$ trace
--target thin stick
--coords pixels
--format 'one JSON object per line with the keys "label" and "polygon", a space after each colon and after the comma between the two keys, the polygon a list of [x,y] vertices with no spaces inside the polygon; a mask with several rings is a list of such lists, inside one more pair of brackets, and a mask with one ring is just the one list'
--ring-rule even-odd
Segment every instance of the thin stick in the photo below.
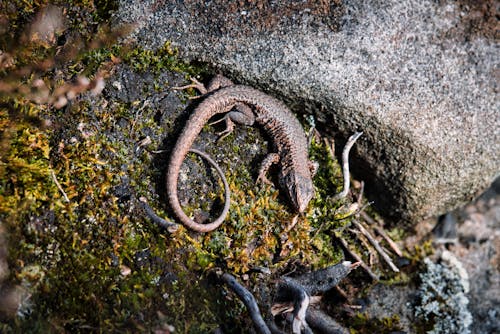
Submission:
{"label": "thin stick", "polygon": [[333,140],[329,140],[329,139],[325,137],[323,140],[329,154],[332,159],[335,159],[335,148],[333,142]]}
{"label": "thin stick", "polygon": [[306,332],[308,328],[306,320],[306,313],[310,303],[310,297],[302,285],[294,280],[289,278],[283,277],[283,283],[281,283],[281,289],[287,290],[293,297],[293,311],[292,334],[301,334],[303,327]]}
{"label": "thin stick", "polygon": [[62,194],[66,202],[69,203],[70,201],[67,195],[63,189],[60,183],[59,183],[53,170],[51,168],[50,173],[51,171],[51,176],[54,182],[59,190]]}
{"label": "thin stick", "polygon": [[395,264],[392,261],[388,255],[382,248],[380,245],[371,235],[362,225],[361,223],[355,220],[352,221],[359,230],[370,242],[377,251],[391,268],[394,272],[399,272],[399,270]]}
{"label": "thin stick", "polygon": [[350,249],[348,244],[344,239],[340,237],[336,237],[339,241],[343,247],[349,254],[352,258],[353,258],[358,262],[360,262],[360,265],[368,274],[374,281],[378,281],[379,279],[377,275],[371,271],[371,270],[361,258],[360,256],[355,253]]}
{"label": "thin stick", "polygon": [[265,334],[271,334],[271,331],[263,319],[254,296],[231,275],[225,272],[221,277],[222,281],[237,295],[247,308],[249,312],[255,327],[258,333]]}
{"label": "thin stick", "polygon": [[158,216],[154,211],[149,205],[145,197],[140,197],[139,200],[143,209],[146,214],[152,221],[168,231],[168,232],[173,233],[178,230],[179,226],[178,224],[168,221]]}
{"label": "thin stick", "polygon": [[343,187],[343,191],[334,196],[338,199],[346,197],[349,191],[350,185],[350,178],[349,163],[348,159],[349,157],[349,153],[352,147],[356,141],[364,132],[356,132],[349,138],[344,148],[342,155],[342,168],[344,183]]}
{"label": "thin stick", "polygon": [[344,298],[347,300],[349,300],[349,297],[347,293],[342,288],[337,285],[337,286],[334,287],[334,288],[337,292],[338,293]]}
{"label": "thin stick", "polygon": [[372,225],[373,225],[373,229],[383,238],[384,238],[389,245],[391,249],[395,252],[395,254],[401,257],[403,256],[402,252],[398,245],[384,232],[383,228],[379,227],[376,221],[372,219],[369,215],[364,212],[361,212],[361,217],[367,222]]}
{"label": "thin stick", "polygon": [[364,181],[361,181],[360,184],[360,189],[358,197],[357,202],[360,207],[362,207],[362,203],[364,190],[365,185]]}
{"label": "thin stick", "polygon": [[326,334],[346,334],[350,333],[349,330],[344,327],[338,323],[332,318],[318,309],[309,308],[307,312],[306,319],[310,326],[317,330],[318,332]]}

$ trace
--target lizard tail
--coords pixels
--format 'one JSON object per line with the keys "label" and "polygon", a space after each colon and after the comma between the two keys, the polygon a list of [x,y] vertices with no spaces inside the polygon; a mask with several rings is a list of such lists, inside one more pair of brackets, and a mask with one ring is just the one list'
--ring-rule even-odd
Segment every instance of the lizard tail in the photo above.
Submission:
{"label": "lizard tail", "polygon": [[230,205],[230,191],[228,183],[221,168],[219,166],[209,155],[196,149],[190,148],[189,151],[198,155],[207,161],[215,169],[222,180],[225,194],[224,205],[222,212],[219,217],[212,222],[207,224],[203,224],[197,223],[187,216],[180,205],[177,195],[177,191],[172,191],[169,193],[170,203],[174,211],[183,224],[194,231],[201,232],[210,232],[220,226],[225,219],[228,213]]}

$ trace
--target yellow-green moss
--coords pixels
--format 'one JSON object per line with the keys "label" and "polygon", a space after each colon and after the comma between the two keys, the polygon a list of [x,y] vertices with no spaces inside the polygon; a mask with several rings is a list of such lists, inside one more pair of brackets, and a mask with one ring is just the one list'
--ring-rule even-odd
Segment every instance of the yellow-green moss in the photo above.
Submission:
{"label": "yellow-green moss", "polygon": [[350,319],[350,334],[379,333],[381,334],[388,333],[386,334],[401,330],[400,319],[398,315],[394,315],[391,317],[386,317],[378,319],[370,318],[367,314],[363,313],[358,313]]}
{"label": "yellow-green moss", "polygon": [[[0,99],[0,218],[8,227],[10,244],[9,253],[10,283],[25,286],[32,295],[22,306],[20,314],[0,322],[0,332],[76,332],[97,328],[104,332],[150,332],[166,324],[173,325],[178,333],[209,331],[228,318],[242,325],[245,321],[240,315],[243,308],[240,302],[227,299],[206,274],[214,267],[237,274],[246,273],[254,266],[265,266],[278,273],[295,261],[316,269],[341,261],[342,253],[333,245],[332,236],[349,224],[350,216],[344,212],[349,201],[339,202],[333,199],[342,179],[338,163],[328,155],[324,144],[313,142],[310,155],[321,164],[315,182],[317,193],[306,214],[295,221],[288,205],[275,187],[254,185],[255,167],[249,164],[227,174],[231,189],[231,209],[227,221],[215,232],[197,236],[183,228],[170,235],[147,220],[133,199],[144,194],[158,213],[163,215],[165,206],[153,185],[164,169],[155,168],[153,151],[161,147],[165,129],[153,119],[154,111],[146,107],[140,111],[144,116],[137,120],[137,109],[141,101],[125,103],[94,98],[91,103],[83,98],[62,110],[55,110],[47,105],[36,105],[20,92],[13,95],[3,94]],[[75,75],[92,76],[103,67],[122,62],[137,71],[147,71],[157,75],[164,71],[178,71],[190,77],[205,70],[179,61],[169,43],[155,52],[122,45],[109,45],[107,40],[105,45],[90,50],[84,49],[60,69],[63,73],[56,78],[51,70],[39,74],[52,89]],[[55,57],[55,47],[27,45],[14,52],[15,66],[0,73],[13,84],[30,84],[36,75],[11,75],[16,68]],[[214,189],[205,196],[209,201],[186,207],[186,212],[209,211],[210,201],[217,201],[221,194]],[[11,22],[22,23],[46,2],[28,4]],[[245,154],[241,145],[231,143],[235,136],[226,138],[232,158]],[[99,6],[90,1],[79,3],[87,9],[82,15],[99,15]],[[135,150],[146,132],[155,134],[146,150]],[[123,186],[125,177],[129,199],[117,197],[115,189]],[[75,28],[91,32],[92,22]],[[116,126],[122,118],[128,122],[126,128]],[[153,90],[167,89],[158,83],[153,83]],[[254,137],[250,134],[247,141],[254,143]]]}
{"label": "yellow-green moss", "polygon": [[[41,328],[78,330],[79,326],[88,326],[111,330],[130,328],[147,331],[162,321],[174,325],[181,333],[193,328],[214,328],[220,305],[230,302],[215,293],[218,288],[202,286],[195,282],[210,268],[219,267],[234,273],[243,273],[255,266],[266,266],[279,271],[291,261],[298,261],[316,268],[339,262],[341,254],[334,246],[325,230],[341,226],[346,222],[337,220],[326,191],[318,186],[318,196],[313,202],[308,213],[294,224],[288,205],[279,196],[279,191],[273,187],[256,187],[249,169],[233,172],[228,176],[232,193],[232,204],[229,218],[217,231],[194,237],[183,228],[169,236],[149,222],[136,210],[130,212],[128,203],[121,204],[111,190],[120,184],[122,176],[129,176],[137,194],[150,194],[152,178],[158,171],[149,170],[151,156],[146,150],[136,159],[131,159],[143,125],[161,133],[160,125],[150,122],[137,124],[134,133],[123,129],[120,135],[109,131],[120,117],[128,117],[122,105],[96,107],[81,103],[58,114],[60,118],[68,121],[63,132],[40,128],[24,120],[14,121],[3,111],[1,120],[5,130],[1,145],[8,148],[2,159],[2,214],[11,229],[11,239],[21,241],[19,247],[11,252],[12,272],[19,283],[40,286],[34,293],[31,315],[24,319],[16,318],[16,328],[27,328],[34,322]],[[149,262],[156,258],[163,265],[138,265],[137,254],[147,250]],[[21,273],[33,266],[38,266],[43,275],[31,278]],[[166,272],[177,277],[172,283],[156,284]],[[52,171],[71,202],[66,202],[51,176]],[[121,265],[132,269],[129,276],[120,275]],[[320,185],[329,169],[320,169],[318,179]],[[153,195],[152,204],[161,212],[161,207]],[[129,317],[144,319],[130,323]],[[314,150],[323,150],[322,145],[316,145]],[[157,311],[164,313],[160,322]],[[46,110],[37,112],[44,116]]]}

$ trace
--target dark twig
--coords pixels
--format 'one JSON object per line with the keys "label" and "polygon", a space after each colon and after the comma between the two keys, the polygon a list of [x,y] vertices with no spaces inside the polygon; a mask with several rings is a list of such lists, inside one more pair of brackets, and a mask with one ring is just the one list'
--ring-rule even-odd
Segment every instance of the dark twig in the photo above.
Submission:
{"label": "dark twig", "polygon": [[382,248],[378,242],[374,238],[362,225],[361,223],[355,220],[353,220],[354,225],[358,228],[361,233],[366,237],[381,256],[394,272],[399,272],[399,270],[395,264],[392,261],[388,255]]}
{"label": "dark twig", "polygon": [[227,273],[225,273],[221,276],[221,280],[237,295],[247,308],[249,312],[254,325],[258,333],[265,334],[271,334],[271,331],[263,319],[254,296],[231,275]]}
{"label": "dark twig", "polygon": [[294,301],[293,310],[292,333],[295,334],[301,334],[302,330],[306,333],[310,332],[309,326],[307,325],[306,318],[306,313],[310,303],[310,297],[306,290],[302,285],[298,283],[293,279],[284,276],[282,283],[280,285],[280,290],[285,290],[290,295],[292,300]]}
{"label": "dark twig", "polygon": [[345,198],[349,192],[350,186],[350,181],[349,160],[348,162],[349,157],[349,153],[352,147],[356,141],[362,134],[362,132],[357,132],[351,136],[348,140],[344,148],[342,155],[342,168],[344,183],[342,192],[338,193],[335,197],[337,199]]}
{"label": "dark twig", "polygon": [[338,323],[332,318],[320,310],[313,308],[309,308],[306,317],[308,324],[314,329],[324,334],[348,334],[349,332],[345,327]]}
{"label": "dark twig", "polygon": [[362,262],[351,263],[350,261],[345,261],[335,265],[322,269],[307,273],[290,279],[301,285],[306,292],[310,295],[315,295],[324,293],[328,291],[338,284],[343,279],[354,269],[358,267]]}
{"label": "dark twig", "polygon": [[369,223],[378,234],[384,238],[391,248],[395,253],[397,255],[401,257],[403,256],[402,252],[398,245],[387,235],[381,227],[377,226],[377,222],[372,219],[369,215],[364,212],[360,212],[361,216],[365,221]]}
{"label": "dark twig", "polygon": [[355,253],[350,249],[348,244],[343,238],[339,237],[337,237],[337,239],[341,244],[343,246],[344,250],[348,252],[350,256],[358,262],[360,262],[360,265],[368,274],[374,281],[378,281],[379,279],[377,275],[371,271],[371,270],[361,258],[360,256]]}
{"label": "dark twig", "polygon": [[343,298],[347,300],[349,299],[349,297],[345,290],[344,290],[340,287],[338,286],[339,285],[335,286],[335,291]]}
{"label": "dark twig", "polygon": [[145,197],[140,197],[139,200],[141,206],[146,214],[152,221],[168,231],[168,232],[173,233],[178,230],[179,226],[178,224],[168,221],[158,216],[154,211],[149,205]]}

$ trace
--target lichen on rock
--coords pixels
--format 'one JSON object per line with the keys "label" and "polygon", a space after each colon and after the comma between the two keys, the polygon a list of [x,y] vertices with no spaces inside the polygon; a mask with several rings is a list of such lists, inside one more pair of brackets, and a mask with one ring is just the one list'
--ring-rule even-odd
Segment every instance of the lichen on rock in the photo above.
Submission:
{"label": "lichen on rock", "polygon": [[441,257],[441,261],[436,263],[429,258],[423,260],[426,270],[419,275],[421,282],[417,293],[419,301],[415,307],[415,314],[422,322],[425,329],[428,334],[446,333],[461,333],[465,334],[470,333],[469,327],[472,323],[472,316],[467,307],[469,300],[466,294],[469,286],[468,278],[464,274],[460,267],[456,265],[456,261],[446,261],[452,257],[450,252],[445,252]]}

